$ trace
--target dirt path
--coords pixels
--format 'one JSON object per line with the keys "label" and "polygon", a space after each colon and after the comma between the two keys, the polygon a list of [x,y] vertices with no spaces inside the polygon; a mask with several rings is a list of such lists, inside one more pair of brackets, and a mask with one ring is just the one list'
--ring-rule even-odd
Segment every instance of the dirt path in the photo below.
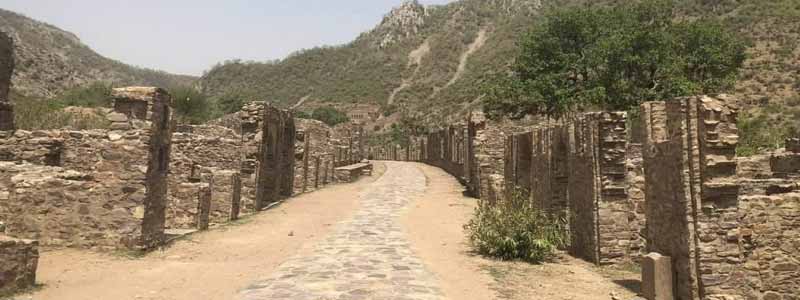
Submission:
{"label": "dirt path", "polygon": [[135,259],[71,250],[42,252],[37,279],[44,287],[31,295],[22,295],[19,299],[33,298],[37,300],[162,299],[176,300],[219,299],[234,299],[237,293],[259,278],[271,274],[279,264],[304,249],[303,245],[316,243],[331,232],[333,224],[349,218],[358,208],[357,198],[350,196],[357,194],[380,176],[385,168],[379,164],[373,178],[365,178],[354,184],[332,186],[316,192],[298,196],[276,208],[248,218],[237,224],[194,235],[173,245],[167,249],[152,253],[143,258]]}
{"label": "dirt path", "polygon": [[67,300],[78,299],[159,299],[240,299],[251,300],[274,299],[463,299],[562,300],[629,299],[634,298],[638,274],[629,270],[601,269],[569,257],[564,257],[556,263],[541,265],[490,260],[470,254],[462,227],[470,218],[477,200],[462,196],[463,187],[440,169],[416,163],[378,162],[374,176],[352,184],[335,186],[297,197],[272,210],[250,217],[239,223],[189,237],[164,250],[136,259],[70,250],[46,252],[41,255],[38,279],[45,286],[31,295],[23,295],[17,299]]}
{"label": "dirt path", "polygon": [[408,230],[412,247],[428,269],[436,274],[447,299],[562,300],[634,299],[638,288],[638,273],[634,270],[600,268],[563,254],[556,262],[539,265],[517,262],[504,262],[487,259],[471,254],[466,242],[463,226],[470,218],[477,203],[476,199],[468,198],[462,195],[463,187],[452,177],[436,167],[418,164],[428,180],[425,194],[417,198],[409,212],[403,218],[404,227]]}

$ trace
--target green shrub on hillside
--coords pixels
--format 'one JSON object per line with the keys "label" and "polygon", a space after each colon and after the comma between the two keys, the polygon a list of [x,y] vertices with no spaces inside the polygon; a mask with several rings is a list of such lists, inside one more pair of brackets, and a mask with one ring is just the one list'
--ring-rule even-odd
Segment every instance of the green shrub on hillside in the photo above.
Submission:
{"label": "green shrub on hillside", "polygon": [[797,129],[790,126],[775,126],[774,121],[772,121],[765,115],[754,116],[747,114],[743,114],[739,116],[738,124],[739,134],[739,143],[737,149],[737,156],[751,156],[765,151],[774,150],[783,147],[787,137],[794,136],[800,134]]}
{"label": "green shrub on hillside", "polygon": [[645,101],[672,99],[679,96],[726,91],[732,87],[745,58],[745,43],[733,32],[725,29],[720,23],[706,20],[675,21],[673,2],[666,0],[650,0],[620,4],[615,6],[571,7],[548,14],[541,23],[536,23],[519,41],[521,51],[512,66],[510,76],[504,73],[497,80],[487,86],[486,111],[493,117],[504,115],[518,119],[530,114],[543,114],[558,118],[569,112],[592,106],[610,110],[626,110]]}
{"label": "green shrub on hillside", "polygon": [[58,106],[65,107],[71,106],[84,107],[110,107],[111,105],[110,98],[113,85],[102,82],[95,82],[89,85],[73,88],[66,91],[60,95],[49,101]]}
{"label": "green shrub on hillside", "polygon": [[350,121],[350,120],[346,114],[332,107],[321,107],[314,110],[311,115],[311,118],[317,120],[321,121],[330,126],[333,126]]}
{"label": "green shrub on hillside", "polygon": [[47,100],[35,99],[13,94],[11,98],[14,103],[14,116],[16,128],[24,130],[42,130],[68,128],[76,130],[97,129],[109,128],[110,123],[104,116],[96,114],[73,114],[63,111],[62,104]]}
{"label": "green shrub on hillside", "polygon": [[180,123],[199,124],[203,123],[216,117],[215,110],[213,105],[207,96],[196,89],[192,87],[185,86],[170,88],[169,91],[173,100],[173,106],[175,110],[176,117]]}
{"label": "green shrub on hillside", "polygon": [[552,256],[557,249],[566,247],[569,243],[568,232],[564,222],[553,218],[533,207],[526,197],[522,197],[520,193],[516,193],[511,199],[493,204],[485,200],[480,200],[472,218],[465,226],[470,244],[479,254],[503,260],[520,260],[535,263],[540,263]]}

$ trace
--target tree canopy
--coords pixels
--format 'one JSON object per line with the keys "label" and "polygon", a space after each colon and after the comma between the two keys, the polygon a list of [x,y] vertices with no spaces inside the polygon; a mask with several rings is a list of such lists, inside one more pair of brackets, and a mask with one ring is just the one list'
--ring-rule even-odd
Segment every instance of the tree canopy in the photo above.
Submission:
{"label": "tree canopy", "polygon": [[504,116],[519,118],[532,114],[541,114],[558,118],[569,112],[592,107],[613,110],[626,110],[644,101],[665,100],[684,95],[721,92],[732,87],[745,58],[745,42],[717,22],[703,19],[681,20],[675,17],[672,0],[648,0],[643,2],[604,6],[573,7],[550,12],[518,40],[520,52],[508,73],[499,75],[487,85],[485,109],[491,117]]}

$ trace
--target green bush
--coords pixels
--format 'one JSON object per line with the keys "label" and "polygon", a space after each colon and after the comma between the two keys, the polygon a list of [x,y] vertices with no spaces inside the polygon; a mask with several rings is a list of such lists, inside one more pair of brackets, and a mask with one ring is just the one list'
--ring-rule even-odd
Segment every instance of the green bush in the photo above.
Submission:
{"label": "green bush", "polygon": [[110,98],[113,85],[102,82],[95,82],[87,86],[78,87],[68,90],[50,101],[62,107],[72,106],[87,107],[111,107]]}
{"label": "green bush", "polygon": [[797,135],[797,129],[791,126],[786,126],[781,124],[777,124],[764,115],[755,116],[746,114],[742,114],[739,118],[737,125],[739,130],[739,143],[736,151],[738,156],[751,156],[766,151],[774,150],[783,147],[787,137]]}
{"label": "green bush", "polygon": [[108,128],[110,122],[100,115],[84,115],[67,113],[62,110],[61,104],[51,101],[29,98],[18,95],[12,95],[12,100],[15,104],[14,109],[15,124],[18,129],[27,130],[42,130],[66,128],[71,128],[75,130],[96,129]]}
{"label": "green bush", "polygon": [[183,86],[171,88],[169,91],[173,100],[173,104],[177,118],[180,123],[200,124],[212,119],[216,116],[214,108],[207,96],[193,87]]}
{"label": "green bush", "polygon": [[317,120],[321,121],[325,123],[330,126],[334,126],[338,124],[347,122],[350,120],[345,113],[328,106],[329,107],[322,107],[315,109],[312,113],[311,118]]}
{"label": "green bush", "polygon": [[508,116],[514,118],[522,118],[530,114],[543,114],[558,118],[571,112],[594,106],[609,110],[626,110],[644,101],[671,99],[678,96],[713,93],[731,90],[745,58],[745,42],[734,32],[725,28],[721,23],[710,20],[674,20],[674,2],[667,0],[648,0],[639,2],[625,2],[616,6],[604,7],[575,6],[548,14],[541,23],[534,23],[529,32],[519,39],[520,52],[511,68],[511,73],[502,72],[487,83],[485,109],[491,117]]}
{"label": "green bush", "polygon": [[465,227],[471,245],[479,254],[503,260],[521,260],[534,263],[539,263],[551,257],[557,249],[565,247],[569,241],[564,221],[553,218],[533,207],[521,193],[516,193],[511,199],[493,204],[484,200],[480,200],[473,217]]}

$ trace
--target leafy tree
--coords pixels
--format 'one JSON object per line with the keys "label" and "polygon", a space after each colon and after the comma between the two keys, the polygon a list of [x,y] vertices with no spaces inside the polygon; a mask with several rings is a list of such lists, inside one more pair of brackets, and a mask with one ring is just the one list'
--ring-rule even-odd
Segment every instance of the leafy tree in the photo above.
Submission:
{"label": "leafy tree", "polygon": [[318,120],[323,122],[330,126],[334,126],[341,123],[347,122],[350,120],[347,115],[340,111],[330,106],[316,108],[312,113],[312,119]]}
{"label": "leafy tree", "polygon": [[499,75],[487,85],[485,107],[490,116],[506,115],[512,118],[520,118],[530,114],[543,114],[558,118],[571,111],[594,106],[611,110],[626,110],[644,101],[661,100],[693,94],[721,92],[732,87],[745,58],[745,43],[719,23],[707,20],[675,20],[672,0],[649,0],[644,2],[622,4],[612,7],[573,7],[549,13],[541,24],[535,24],[518,42],[521,50],[509,73]]}
{"label": "leafy tree", "polygon": [[172,96],[174,108],[179,121],[184,123],[199,124],[209,120],[213,117],[214,111],[213,107],[207,96],[196,89],[188,86],[181,86],[172,88],[169,90]]}

